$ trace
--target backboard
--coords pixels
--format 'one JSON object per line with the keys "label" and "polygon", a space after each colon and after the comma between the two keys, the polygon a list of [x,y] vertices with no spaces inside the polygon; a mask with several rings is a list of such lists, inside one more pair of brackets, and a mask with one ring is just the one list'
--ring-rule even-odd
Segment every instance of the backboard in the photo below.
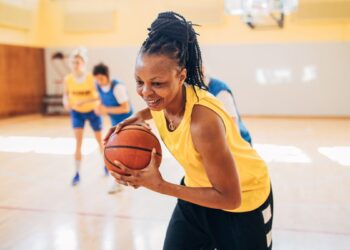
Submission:
{"label": "backboard", "polygon": [[225,7],[228,12],[233,15],[237,15],[241,16],[242,21],[246,24],[253,29],[279,29],[284,27],[284,21],[285,15],[290,13],[296,9],[299,3],[299,0],[225,0]]}

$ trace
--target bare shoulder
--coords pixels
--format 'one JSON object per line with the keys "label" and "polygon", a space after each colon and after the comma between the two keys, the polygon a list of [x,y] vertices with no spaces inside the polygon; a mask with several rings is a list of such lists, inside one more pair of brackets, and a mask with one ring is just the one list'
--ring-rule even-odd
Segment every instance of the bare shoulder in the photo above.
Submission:
{"label": "bare shoulder", "polygon": [[225,127],[223,122],[220,116],[215,112],[209,108],[205,106],[201,105],[194,105],[191,116],[191,134],[195,145],[202,142],[214,142],[220,139],[225,138]]}

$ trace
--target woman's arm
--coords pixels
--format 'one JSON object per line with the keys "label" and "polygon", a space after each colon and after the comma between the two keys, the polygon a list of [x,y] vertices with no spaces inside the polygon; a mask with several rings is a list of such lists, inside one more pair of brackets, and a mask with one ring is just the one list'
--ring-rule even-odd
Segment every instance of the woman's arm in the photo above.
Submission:
{"label": "woman's arm", "polygon": [[100,99],[96,85],[95,83],[93,86],[93,91],[92,89],[93,95],[95,97],[90,98],[80,101],[76,102],[75,105],[80,106],[90,103],[99,102],[100,104]]}
{"label": "woman's arm", "polygon": [[64,108],[69,111],[71,108],[71,106],[69,102],[69,96],[67,84],[66,79],[64,79],[63,86],[63,93],[62,100]]}
{"label": "woman's arm", "polygon": [[94,98],[92,98],[81,101],[76,102],[77,107],[78,106],[81,106],[88,103],[100,101],[100,98],[98,97]]}
{"label": "woman's arm", "polygon": [[144,170],[135,171],[128,169],[118,162],[114,162],[131,176],[123,176],[116,173],[112,173],[118,182],[125,185],[131,185],[136,187],[143,186],[157,192],[179,198],[202,206],[219,209],[234,209],[240,206],[241,202],[241,193],[238,175],[232,155],[226,141],[225,130],[224,124],[218,115],[211,110],[205,107],[197,105],[193,109],[191,125],[191,132],[193,143],[203,159],[203,163],[212,187],[201,188],[197,187],[188,187],[167,182],[163,179],[158,169],[154,152],[151,163]]}
{"label": "woman's arm", "polygon": [[129,112],[130,110],[130,104],[127,102],[123,102],[125,103],[121,103],[120,106],[116,107],[110,107],[104,106],[106,110],[106,113],[111,114],[124,114]]}
{"label": "woman's arm", "polygon": [[187,201],[207,207],[225,209],[234,209],[240,206],[241,200],[241,194],[238,174],[235,165],[232,155],[226,141],[225,131],[225,127],[220,117],[213,111],[203,106],[197,105],[193,108],[191,123],[191,134],[194,145],[196,149],[201,155],[205,169],[212,187],[210,188],[192,188],[166,183],[162,187],[162,193],[174,196]]}
{"label": "woman's arm", "polygon": [[129,112],[131,108],[129,102],[129,98],[125,87],[124,84],[118,84],[114,87],[113,92],[113,94],[115,98],[119,104],[119,106],[115,107],[108,107],[104,106],[104,112],[110,114],[120,114],[127,113]]}

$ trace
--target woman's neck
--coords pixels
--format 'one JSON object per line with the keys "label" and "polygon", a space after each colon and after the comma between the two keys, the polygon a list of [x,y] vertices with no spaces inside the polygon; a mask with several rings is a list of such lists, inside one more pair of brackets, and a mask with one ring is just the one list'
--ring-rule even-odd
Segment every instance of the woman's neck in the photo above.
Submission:
{"label": "woman's neck", "polygon": [[78,78],[84,76],[85,72],[84,74],[84,71],[77,71],[73,72],[73,75]]}
{"label": "woman's neck", "polygon": [[73,72],[73,74],[74,78],[77,83],[81,83],[84,82],[86,76],[84,71],[80,71],[79,73],[77,72]]}
{"label": "woman's neck", "polygon": [[180,90],[178,94],[174,99],[172,103],[166,108],[165,109],[166,114],[170,115],[171,116],[180,116],[183,112],[185,107],[186,101],[186,89],[185,85],[183,85]]}

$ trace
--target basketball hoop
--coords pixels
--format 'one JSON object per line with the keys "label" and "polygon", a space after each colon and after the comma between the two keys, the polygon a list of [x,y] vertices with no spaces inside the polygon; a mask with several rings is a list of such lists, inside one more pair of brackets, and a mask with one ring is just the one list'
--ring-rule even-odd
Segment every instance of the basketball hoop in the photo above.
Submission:
{"label": "basketball hoop", "polygon": [[225,6],[227,11],[232,15],[237,15],[241,16],[242,21],[247,24],[250,28],[254,29],[261,28],[283,28],[285,15],[290,13],[294,11],[297,7],[299,2],[298,0],[225,0]]}

